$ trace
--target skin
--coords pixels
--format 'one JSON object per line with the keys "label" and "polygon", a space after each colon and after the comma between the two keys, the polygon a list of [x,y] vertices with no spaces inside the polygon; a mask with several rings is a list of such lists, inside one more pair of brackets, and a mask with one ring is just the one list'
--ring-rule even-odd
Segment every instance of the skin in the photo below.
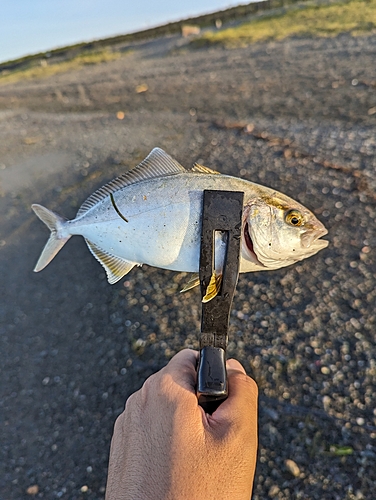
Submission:
{"label": "skin", "polygon": [[235,360],[227,360],[229,397],[212,415],[208,415],[198,406],[195,392],[197,352],[192,350],[184,350],[175,355],[167,366],[146,380],[142,388],[128,399],[124,411],[116,421],[111,445],[106,500],[217,500],[250,500],[256,464],[257,444],[257,385],[247,374],[241,364]]}

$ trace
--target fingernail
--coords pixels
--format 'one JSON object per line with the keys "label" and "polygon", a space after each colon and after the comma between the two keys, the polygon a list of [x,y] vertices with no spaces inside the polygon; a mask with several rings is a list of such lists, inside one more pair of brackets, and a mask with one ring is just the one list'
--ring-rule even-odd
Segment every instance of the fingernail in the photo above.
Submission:
{"label": "fingernail", "polygon": [[240,362],[234,359],[228,359],[226,365],[227,365],[227,369],[231,369],[240,371],[246,374],[246,372],[244,368]]}

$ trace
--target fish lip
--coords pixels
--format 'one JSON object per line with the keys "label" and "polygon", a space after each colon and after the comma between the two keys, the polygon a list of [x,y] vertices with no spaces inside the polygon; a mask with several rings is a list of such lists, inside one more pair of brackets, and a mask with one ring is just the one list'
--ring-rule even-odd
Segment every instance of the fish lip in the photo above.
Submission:
{"label": "fish lip", "polygon": [[245,245],[244,245],[249,258],[253,262],[254,262],[263,267],[267,267],[262,263],[260,262],[254,250],[254,248],[252,240],[249,233],[249,226],[248,222],[245,222],[243,232],[244,237],[243,242],[244,240]]}
{"label": "fish lip", "polygon": [[324,245],[326,246],[322,246],[322,242],[328,241],[319,239],[327,234],[328,234],[328,230],[324,227],[316,228],[318,227],[306,230],[301,236],[301,244],[303,248],[313,248],[319,246],[323,248],[328,245],[329,241]]}
{"label": "fish lip", "polygon": [[327,246],[328,248],[329,242],[328,240],[317,239],[313,242],[312,247],[319,250],[326,248]]}

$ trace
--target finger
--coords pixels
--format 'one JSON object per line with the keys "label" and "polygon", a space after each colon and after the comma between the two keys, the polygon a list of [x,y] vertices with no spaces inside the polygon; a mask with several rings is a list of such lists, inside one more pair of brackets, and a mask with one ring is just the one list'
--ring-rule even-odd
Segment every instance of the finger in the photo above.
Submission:
{"label": "finger", "polygon": [[245,425],[256,425],[257,419],[258,388],[254,380],[247,376],[244,371],[239,369],[240,363],[229,363],[236,368],[230,368],[228,371],[228,398],[218,408],[212,415],[213,420],[219,425],[224,422],[231,422],[242,427]]}
{"label": "finger", "polygon": [[198,358],[199,354],[197,351],[190,349],[183,349],[174,356],[169,362],[167,366],[173,370],[178,370],[182,368],[191,367],[196,368]]}
{"label": "finger", "polygon": [[244,368],[240,362],[234,359],[228,359],[226,363],[227,370],[232,370],[239,371],[245,374],[246,374],[246,372]]}
{"label": "finger", "polygon": [[164,374],[169,374],[173,379],[177,383],[191,392],[195,392],[196,378],[197,378],[196,369],[198,357],[199,356],[198,352],[190,349],[184,349],[175,355],[166,366],[163,370]]}
{"label": "finger", "polygon": [[257,401],[258,393],[258,388],[256,382],[250,377],[246,375],[245,371],[236,369],[229,369],[228,372],[228,378],[229,394],[228,399],[233,400],[234,405],[236,400],[236,402],[243,400],[248,400]]}

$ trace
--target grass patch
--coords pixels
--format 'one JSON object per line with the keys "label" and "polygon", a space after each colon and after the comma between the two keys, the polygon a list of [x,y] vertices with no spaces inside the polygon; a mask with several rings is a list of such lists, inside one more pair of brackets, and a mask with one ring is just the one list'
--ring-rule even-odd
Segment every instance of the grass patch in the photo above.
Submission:
{"label": "grass patch", "polygon": [[6,71],[6,70],[0,73],[0,83],[13,83],[22,80],[45,78],[56,74],[78,69],[84,66],[102,63],[112,61],[117,59],[124,55],[119,52],[115,52],[108,49],[94,52],[83,52],[74,56],[67,60],[61,61],[50,61],[47,59],[42,59],[36,62],[32,61],[29,66],[18,69]]}
{"label": "grass patch", "polygon": [[225,29],[218,32],[208,32],[191,43],[197,47],[218,44],[230,47],[246,46],[254,42],[274,40],[281,40],[290,36],[309,37],[332,37],[345,32],[355,35],[362,34],[376,30],[376,0],[351,0],[344,3],[321,5],[300,6],[300,8],[293,7],[281,14],[268,15],[257,18],[236,27]]}

